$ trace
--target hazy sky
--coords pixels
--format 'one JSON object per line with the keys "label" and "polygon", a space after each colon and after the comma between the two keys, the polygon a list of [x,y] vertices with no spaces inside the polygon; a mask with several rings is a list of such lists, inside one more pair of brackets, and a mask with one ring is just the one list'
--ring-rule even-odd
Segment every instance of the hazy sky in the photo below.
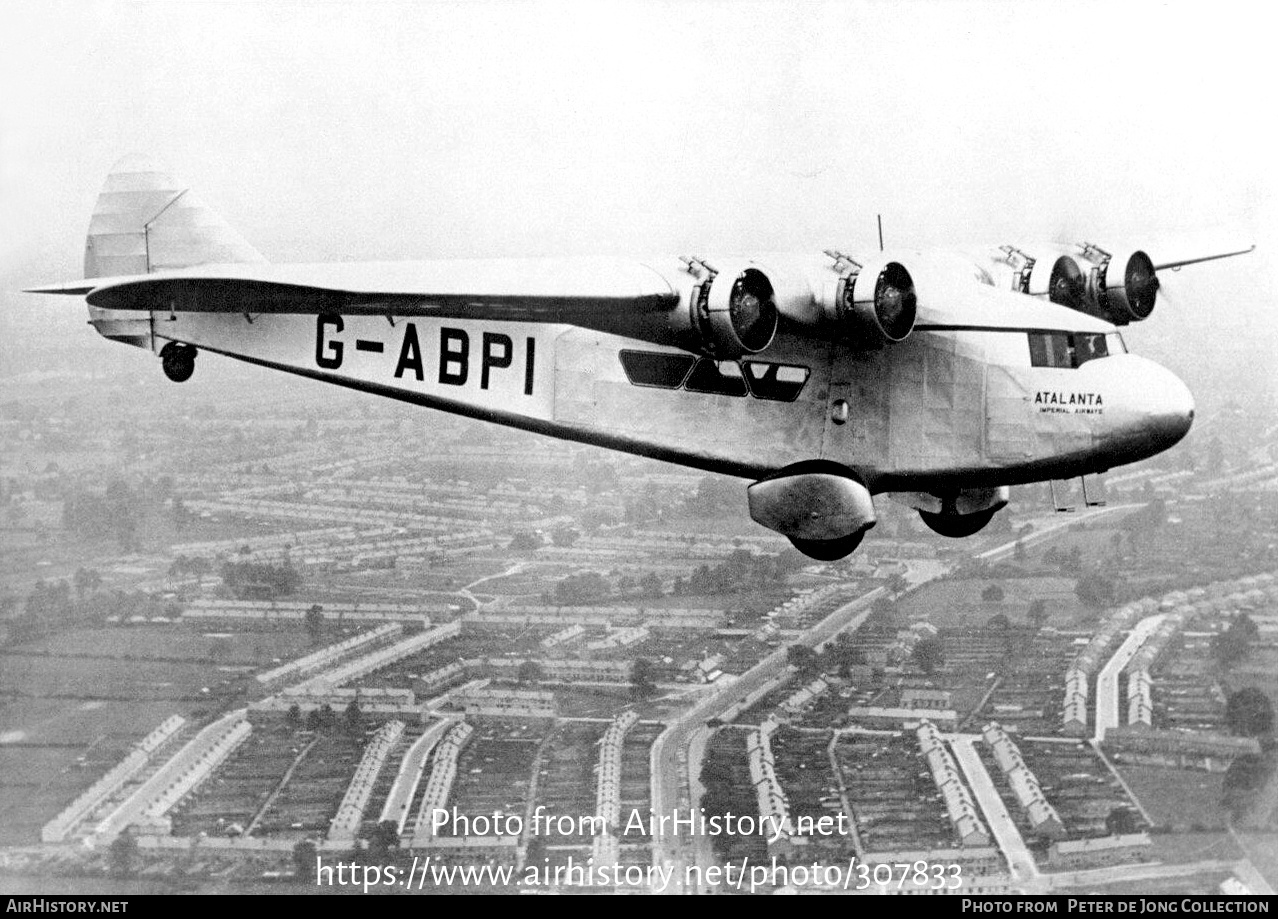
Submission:
{"label": "hazy sky", "polygon": [[[1100,242],[1225,226],[1263,247],[1247,264],[1246,302],[1223,305],[1211,294],[1235,282],[1213,267],[1185,283],[1196,316],[1241,314],[1270,333],[1278,202],[1273,96],[1278,80],[1275,15],[1262,3],[787,3],[5,3],[0,45],[0,279],[6,287],[79,277],[87,219],[107,168],[124,152],[145,151],[166,164],[273,261],[485,255],[772,250],[872,242],[875,212],[883,212],[889,243],[1005,242],[1085,236]],[[0,295],[9,317],[50,306],[9,292]]]}

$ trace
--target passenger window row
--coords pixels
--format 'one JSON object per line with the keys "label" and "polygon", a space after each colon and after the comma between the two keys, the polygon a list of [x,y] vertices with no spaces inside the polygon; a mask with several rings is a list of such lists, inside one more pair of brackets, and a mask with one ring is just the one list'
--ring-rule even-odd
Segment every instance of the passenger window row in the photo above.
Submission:
{"label": "passenger window row", "polygon": [[712,358],[683,354],[624,350],[620,352],[621,363],[629,381],[633,385],[675,390],[682,388],[689,392],[743,397],[749,395],[765,400],[791,402],[799,396],[810,374],[809,367],[756,361],[717,361]]}

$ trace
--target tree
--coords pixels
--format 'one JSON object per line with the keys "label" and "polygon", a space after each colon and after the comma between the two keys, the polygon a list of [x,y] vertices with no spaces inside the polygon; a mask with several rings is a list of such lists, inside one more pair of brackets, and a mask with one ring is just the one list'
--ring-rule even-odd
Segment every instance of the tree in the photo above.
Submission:
{"label": "tree", "polygon": [[1140,824],[1136,813],[1132,808],[1124,806],[1118,806],[1111,809],[1107,817],[1106,822],[1107,832],[1111,835],[1127,835],[1137,832]]}
{"label": "tree", "polygon": [[539,865],[544,864],[547,857],[547,844],[544,836],[540,834],[532,834],[526,847],[525,864],[530,865]]}
{"label": "tree", "polygon": [[1223,804],[1229,811],[1233,819],[1238,820],[1250,809],[1258,794],[1264,787],[1273,770],[1273,766],[1263,756],[1255,754],[1244,754],[1235,758],[1227,770],[1222,783]]}
{"label": "tree", "polygon": [[1213,656],[1223,667],[1229,667],[1246,657],[1252,643],[1258,635],[1258,628],[1250,617],[1242,614],[1234,617],[1225,631],[1213,637],[1211,648]]}
{"label": "tree", "polygon": [[109,846],[108,855],[109,864],[111,873],[118,877],[126,877],[133,872],[138,852],[137,842],[130,833],[126,832],[115,838]]}
{"label": "tree", "polygon": [[519,665],[517,672],[517,678],[520,683],[537,683],[542,679],[543,673],[543,668],[538,662],[530,660],[526,660]]}
{"label": "tree", "polygon": [[1213,637],[1211,644],[1211,652],[1214,659],[1223,667],[1229,667],[1240,661],[1247,655],[1248,645],[1243,635],[1231,627]]}
{"label": "tree", "polygon": [[541,538],[535,533],[528,531],[519,531],[514,536],[508,546],[511,551],[522,552],[538,550],[542,544]]}
{"label": "tree", "polygon": [[314,604],[306,612],[304,621],[307,632],[313,642],[317,640],[321,635],[324,623],[323,608],[320,604]]}
{"label": "tree", "polygon": [[370,836],[368,850],[371,855],[378,856],[384,856],[389,852],[399,847],[399,835],[396,823],[390,820],[383,820],[377,824]]}
{"label": "tree", "polygon": [[571,547],[581,535],[579,531],[574,528],[567,526],[562,526],[553,531],[552,536],[552,541],[555,546],[560,547]]}
{"label": "tree", "polygon": [[638,699],[647,699],[656,693],[656,687],[653,677],[653,666],[650,660],[641,658],[634,661],[631,672],[631,686],[633,696]]}
{"label": "tree", "polygon": [[1049,617],[1046,600],[1040,598],[1032,601],[1029,606],[1027,613],[1027,620],[1036,628],[1041,628]]}
{"label": "tree", "polygon": [[788,646],[786,650],[787,662],[792,666],[796,667],[802,676],[810,676],[819,671],[820,667],[819,657],[814,649],[807,645],[796,643]]}
{"label": "tree", "polygon": [[287,715],[287,721],[293,728],[297,728],[302,722],[300,707],[298,703],[293,703],[288,710]]}
{"label": "tree", "polygon": [[996,603],[1004,601],[1005,596],[1003,588],[999,584],[989,584],[982,592],[981,596],[983,601]]}
{"label": "tree", "polygon": [[885,597],[880,597],[874,603],[864,623],[865,628],[875,629],[890,628],[893,622],[894,607],[891,601]]}
{"label": "tree", "polygon": [[702,785],[708,788],[716,786],[725,786],[732,783],[732,770],[722,758],[708,757],[703,757],[699,779]]}
{"label": "tree", "polygon": [[301,584],[301,576],[286,557],[282,564],[256,563],[249,561],[228,561],[222,564],[221,573],[225,586],[241,599],[269,600],[294,593]]}
{"label": "tree", "polygon": [[186,528],[189,522],[191,516],[180,497],[174,497],[172,500],[171,517],[175,532],[182,533]]}
{"label": "tree", "polygon": [[1075,593],[1080,602],[1091,609],[1101,609],[1112,604],[1115,596],[1115,589],[1112,581],[1097,574],[1088,574],[1077,579],[1075,587]]}
{"label": "tree", "polygon": [[987,628],[992,630],[1003,631],[1008,631],[1011,627],[1011,623],[1009,617],[1005,614],[1000,612],[991,617],[987,623]]}
{"label": "tree", "polygon": [[887,592],[894,597],[904,593],[908,588],[909,584],[907,579],[902,574],[898,573],[888,578],[886,585]]}
{"label": "tree", "polygon": [[292,854],[295,870],[295,880],[308,880],[313,877],[312,872],[316,870],[318,850],[314,843],[308,840],[301,840],[293,847]]}
{"label": "tree", "polygon": [[1273,727],[1274,714],[1271,702],[1263,692],[1253,687],[1246,687],[1230,695],[1226,703],[1225,720],[1231,731],[1242,736],[1257,736],[1269,733]]}
{"label": "tree", "polygon": [[352,732],[356,732],[361,729],[363,720],[362,711],[357,698],[354,698],[347,706],[345,710],[345,719],[347,728]]}
{"label": "tree", "polygon": [[322,719],[318,710],[313,709],[307,713],[305,721],[306,730],[311,731],[318,731],[322,726]]}
{"label": "tree", "polygon": [[73,584],[76,596],[82,599],[88,589],[90,581],[90,575],[87,569],[80,567],[75,572],[73,578]]}
{"label": "tree", "polygon": [[913,661],[926,675],[931,675],[944,664],[944,650],[939,637],[929,636],[921,639],[915,644],[912,654]]}
{"label": "tree", "polygon": [[660,598],[663,594],[663,588],[661,578],[653,572],[647,572],[639,579],[639,588],[642,595],[647,598]]}
{"label": "tree", "polygon": [[687,501],[688,509],[695,516],[709,518],[718,518],[737,513],[740,497],[740,486],[736,480],[726,476],[716,475],[705,477],[699,482],[696,495]]}

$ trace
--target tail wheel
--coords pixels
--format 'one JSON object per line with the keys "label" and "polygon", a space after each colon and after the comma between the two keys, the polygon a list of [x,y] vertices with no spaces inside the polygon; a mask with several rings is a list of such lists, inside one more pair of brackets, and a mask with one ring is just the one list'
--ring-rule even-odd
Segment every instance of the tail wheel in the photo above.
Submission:
{"label": "tail wheel", "polygon": [[860,544],[864,536],[864,530],[853,535],[831,540],[810,540],[790,538],[791,543],[798,551],[811,558],[822,561],[834,561],[839,560],[853,553]]}
{"label": "tail wheel", "polygon": [[986,526],[999,508],[992,508],[988,510],[965,515],[949,514],[935,514],[919,510],[919,515],[925,525],[937,534],[951,538],[961,538],[974,535]]}
{"label": "tail wheel", "polygon": [[170,342],[164,346],[160,354],[164,373],[172,382],[183,382],[187,380],[193,375],[195,358],[198,350],[191,346]]}

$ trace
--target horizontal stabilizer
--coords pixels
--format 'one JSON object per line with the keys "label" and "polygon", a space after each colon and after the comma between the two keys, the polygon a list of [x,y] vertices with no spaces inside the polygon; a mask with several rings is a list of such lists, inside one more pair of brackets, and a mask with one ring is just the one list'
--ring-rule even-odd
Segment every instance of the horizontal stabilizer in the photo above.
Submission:
{"label": "horizontal stabilizer", "polygon": [[97,286],[97,282],[90,280],[85,281],[67,282],[42,286],[23,288],[23,292],[39,294],[53,294],[83,296],[89,293]]}

